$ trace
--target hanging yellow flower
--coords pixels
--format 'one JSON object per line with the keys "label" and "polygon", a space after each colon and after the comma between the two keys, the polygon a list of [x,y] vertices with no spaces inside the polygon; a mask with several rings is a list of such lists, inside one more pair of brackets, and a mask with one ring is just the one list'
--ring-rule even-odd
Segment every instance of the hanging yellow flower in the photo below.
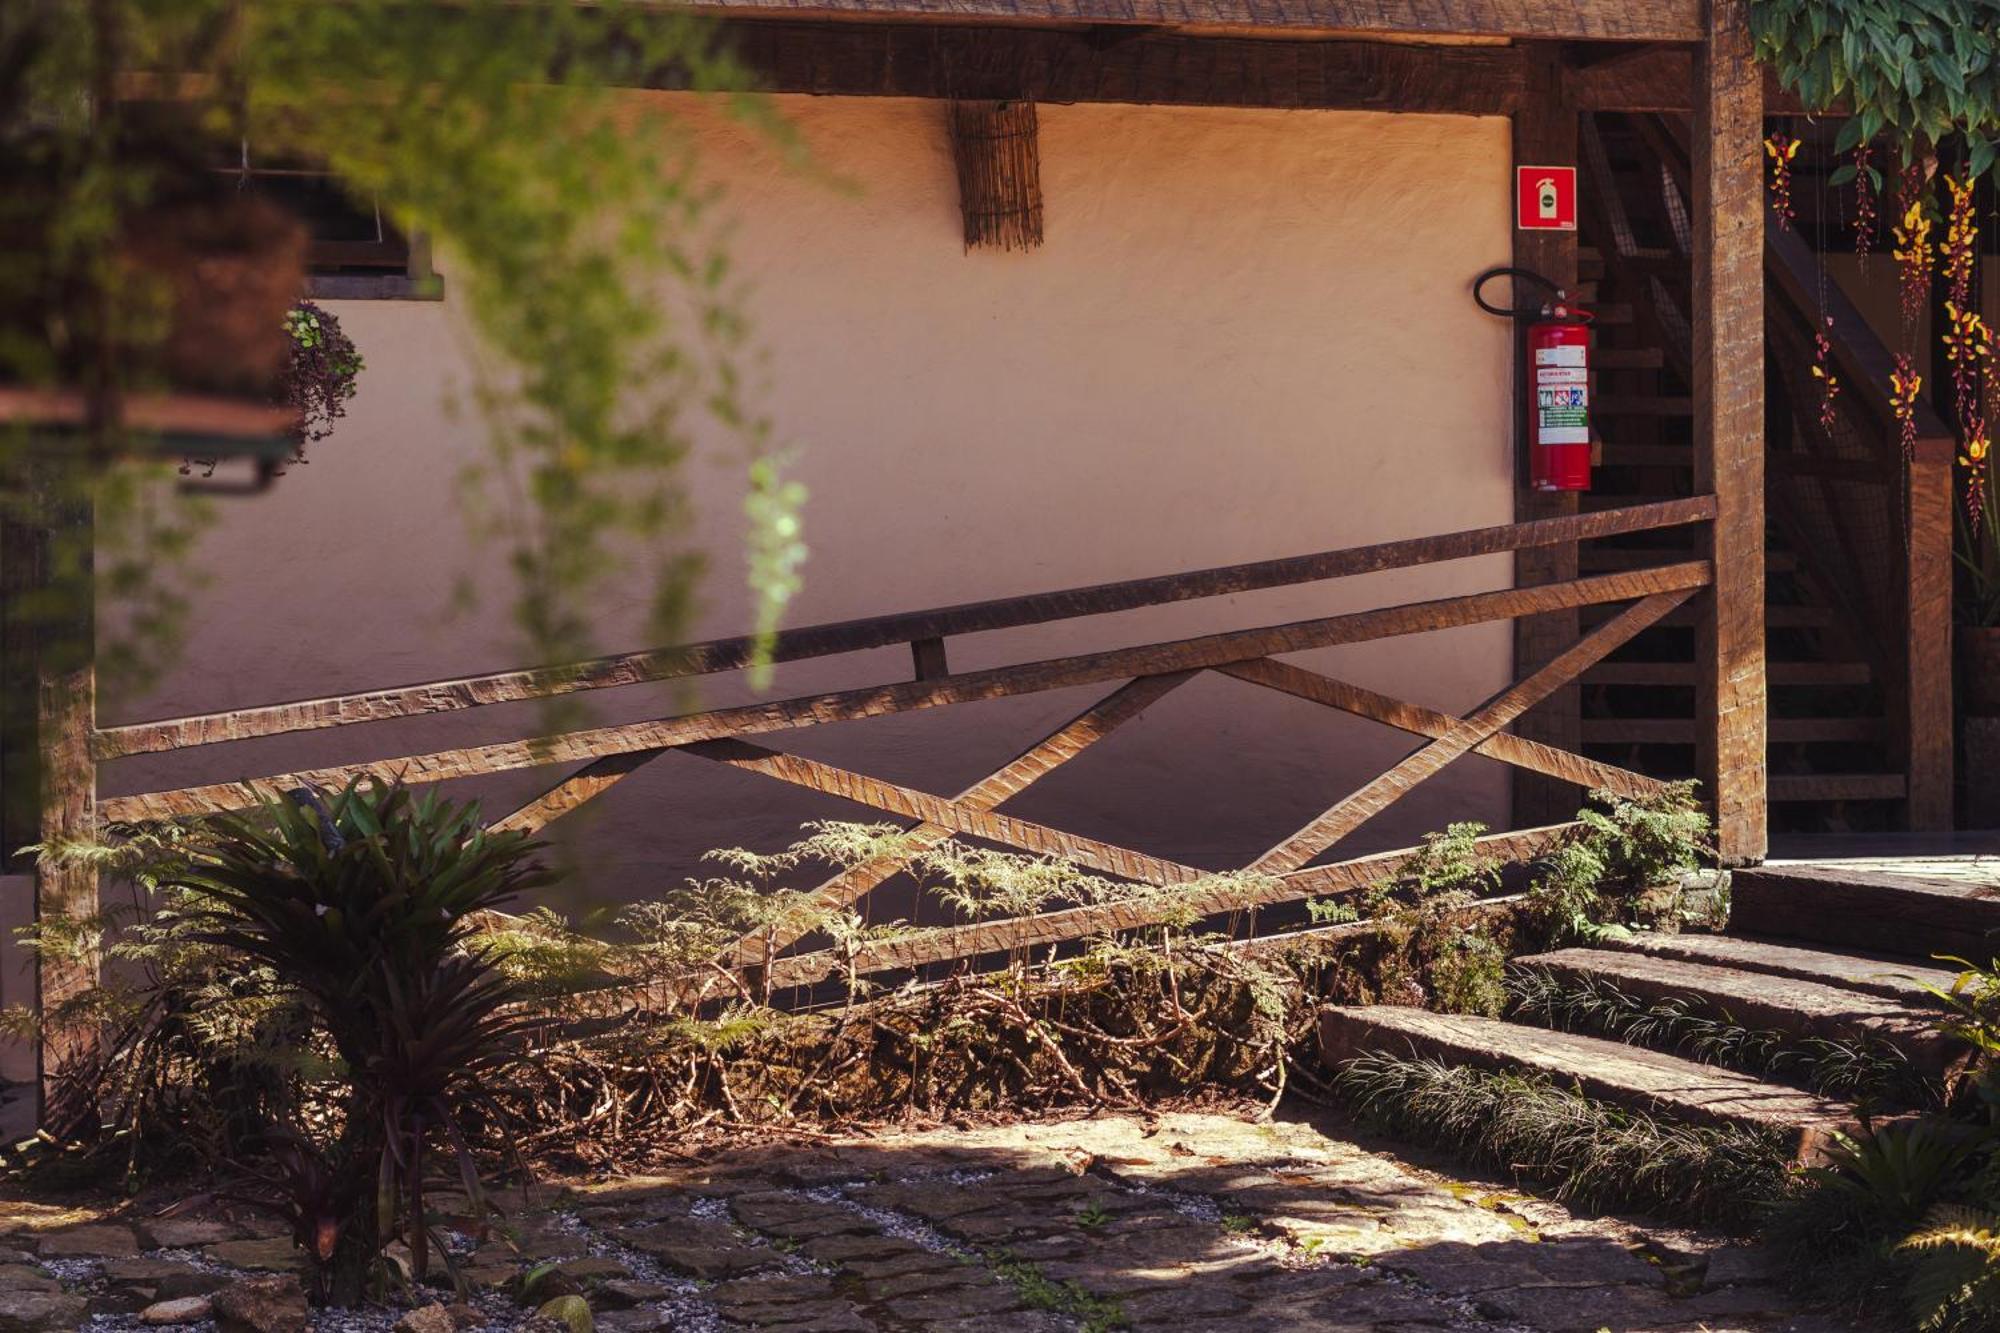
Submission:
{"label": "hanging yellow flower", "polygon": [[1795,216],[1792,201],[1792,164],[1798,153],[1802,141],[1782,134],[1775,134],[1764,140],[1764,148],[1772,166],[1770,185],[1773,211],[1781,227],[1788,229]]}

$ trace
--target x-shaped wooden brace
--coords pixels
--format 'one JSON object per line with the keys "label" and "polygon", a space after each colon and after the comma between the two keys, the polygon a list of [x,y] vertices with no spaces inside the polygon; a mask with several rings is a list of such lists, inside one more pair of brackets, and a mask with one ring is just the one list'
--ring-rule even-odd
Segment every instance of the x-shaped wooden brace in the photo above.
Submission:
{"label": "x-shaped wooden brace", "polygon": [[[1252,863],[1251,870],[1271,874],[1297,869],[1456,758],[1472,750],[1549,775],[1636,795],[1660,788],[1654,779],[1501,733],[1512,720],[1682,603],[1691,590],[1651,595],[1628,608],[1527,678],[1503,691],[1462,720],[1265,658],[1221,668],[1224,673],[1382,721],[1434,738],[1384,774],[1342,800]],[[820,903],[831,908],[848,905],[901,869],[912,854],[956,834],[981,837],[1023,850],[1060,855],[1099,870],[1154,884],[1188,883],[1205,876],[1198,869],[994,812],[996,806],[1196,674],[1187,672],[1135,679],[1000,770],[952,800],[739,740],[708,741],[685,747],[686,752],[921,821],[906,851],[845,870],[819,887]],[[734,946],[727,961],[736,967],[758,964],[799,936],[743,940]]]}

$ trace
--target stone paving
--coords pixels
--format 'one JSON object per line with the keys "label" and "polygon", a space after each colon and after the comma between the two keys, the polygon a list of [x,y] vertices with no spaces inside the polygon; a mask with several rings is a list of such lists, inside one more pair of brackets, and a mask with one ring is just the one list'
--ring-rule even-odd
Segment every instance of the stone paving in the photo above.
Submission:
{"label": "stone paving", "polygon": [[[541,1273],[537,1299],[561,1291],[585,1295],[604,1333],[720,1333],[731,1329],[839,1333],[1065,1333],[1115,1328],[1213,1333],[1418,1333],[1422,1330],[1829,1333],[1856,1325],[1803,1313],[1756,1250],[1711,1236],[1611,1219],[1579,1220],[1553,1204],[1433,1172],[1360,1143],[1342,1126],[1179,1113],[740,1147],[698,1166],[550,1191],[512,1217],[513,1236],[466,1249],[458,1258],[476,1299],[452,1312],[456,1329],[525,1329],[530,1311],[509,1298],[525,1270]],[[45,1215],[0,1203],[0,1331],[139,1328],[137,1310],[161,1301],[199,1297],[248,1274],[289,1268],[284,1243],[230,1221],[136,1222],[81,1214]],[[390,1329],[400,1311],[317,1316],[317,1330]]]}

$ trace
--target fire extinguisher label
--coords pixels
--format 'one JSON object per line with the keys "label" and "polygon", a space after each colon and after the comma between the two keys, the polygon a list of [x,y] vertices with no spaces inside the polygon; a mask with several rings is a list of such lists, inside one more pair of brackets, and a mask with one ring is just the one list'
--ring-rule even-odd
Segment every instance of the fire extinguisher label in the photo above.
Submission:
{"label": "fire extinguisher label", "polygon": [[1534,350],[1535,364],[1539,367],[1584,367],[1586,363],[1586,348],[1581,344],[1565,344],[1555,346],[1539,347]]}
{"label": "fire extinguisher label", "polygon": [[1538,438],[1542,444],[1588,444],[1588,394],[1585,385],[1540,386],[1537,391],[1538,421]]}

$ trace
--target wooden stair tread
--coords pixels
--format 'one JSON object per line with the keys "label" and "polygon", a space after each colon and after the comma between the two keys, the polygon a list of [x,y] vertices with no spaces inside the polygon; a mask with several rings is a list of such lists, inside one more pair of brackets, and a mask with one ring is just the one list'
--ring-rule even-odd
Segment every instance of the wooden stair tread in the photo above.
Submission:
{"label": "wooden stair tread", "polygon": [[1920,959],[1942,954],[1988,961],[2000,950],[2000,889],[1955,881],[1837,868],[1788,866],[1745,869],[1732,873],[1732,930],[1748,935],[1861,949]]}
{"label": "wooden stair tread", "polygon": [[[1628,742],[1670,744],[1693,744],[1698,736],[1693,718],[1643,718],[1597,717],[1581,719],[1581,739],[1586,742],[1603,743]],[[1768,738],[1773,743],[1867,742],[1882,739],[1886,729],[1882,718],[1851,716],[1822,718],[1773,717],[1768,720]]]}
{"label": "wooden stair tread", "polygon": [[1637,347],[1603,348],[1593,347],[1589,354],[1591,370],[1617,371],[1622,370],[1659,370],[1664,368],[1665,360],[1663,350],[1657,347]]}
{"label": "wooden stair tread", "polygon": [[1670,395],[1605,395],[1597,395],[1590,404],[1590,410],[1596,414],[1608,416],[1659,416],[1692,417],[1694,409],[1692,397]]}
{"label": "wooden stair tread", "polygon": [[[1766,607],[1765,624],[1773,628],[1827,628],[1835,623],[1834,613],[1827,607],[1795,605],[1772,605]],[[1656,620],[1657,625],[1685,627],[1696,625],[1703,613],[1698,608],[1682,605]],[[1624,608],[1613,605],[1583,607],[1579,613],[1583,624],[1592,625],[1611,619]]]}
{"label": "wooden stair tread", "polygon": [[1512,1024],[1502,1020],[1389,1006],[1332,1007],[1321,1010],[1318,1033],[1322,1057],[1330,1066],[1369,1052],[1428,1055],[1485,1068],[1544,1074],[1596,1098],[1692,1122],[1780,1130],[1797,1136],[1795,1149],[1802,1158],[1812,1157],[1829,1132],[1855,1126],[1853,1110],[1824,1098],[1742,1074],[1605,1039]]}
{"label": "wooden stair tread", "polygon": [[[1578,550],[1579,569],[1592,572],[1609,572],[1649,568],[1685,561],[1693,557],[1689,547],[1606,547],[1587,545]],[[1794,573],[1798,568],[1798,558],[1790,552],[1768,552],[1765,561],[1767,572]]]}
{"label": "wooden stair tread", "polygon": [[1774,801],[1793,802],[1855,800],[1901,800],[1908,790],[1905,775],[1898,773],[1821,773],[1817,774],[1772,774],[1768,780],[1769,798]]}
{"label": "wooden stair tread", "polygon": [[1822,950],[1737,935],[1684,934],[1671,936],[1641,931],[1622,939],[1606,939],[1599,947],[1727,967],[1770,976],[1796,979],[1887,998],[1911,1007],[1936,1007],[1939,1003],[1925,986],[1948,988],[1956,973],[1906,959],[1898,960]]}
{"label": "wooden stair tread", "polygon": [[1541,968],[1567,979],[1595,978],[1636,999],[1651,1002],[1673,999],[1689,1000],[1746,1027],[1833,1039],[1873,1037],[1896,1047],[1917,1066],[1933,1073],[1943,1070],[1951,1044],[1931,1027],[1929,1014],[1915,1013],[1896,1000],[1807,980],[1741,970],[1716,961],[1693,961],[1648,953],[1590,948],[1571,948],[1514,959],[1517,965]]}
{"label": "wooden stair tread", "polygon": [[[1867,685],[1872,679],[1872,671],[1865,662],[1771,662],[1766,666],[1769,683],[1774,686],[1814,686]],[[1584,683],[1614,685],[1694,685],[1694,666],[1687,662],[1608,662],[1597,664],[1584,672],[1581,678]]]}

